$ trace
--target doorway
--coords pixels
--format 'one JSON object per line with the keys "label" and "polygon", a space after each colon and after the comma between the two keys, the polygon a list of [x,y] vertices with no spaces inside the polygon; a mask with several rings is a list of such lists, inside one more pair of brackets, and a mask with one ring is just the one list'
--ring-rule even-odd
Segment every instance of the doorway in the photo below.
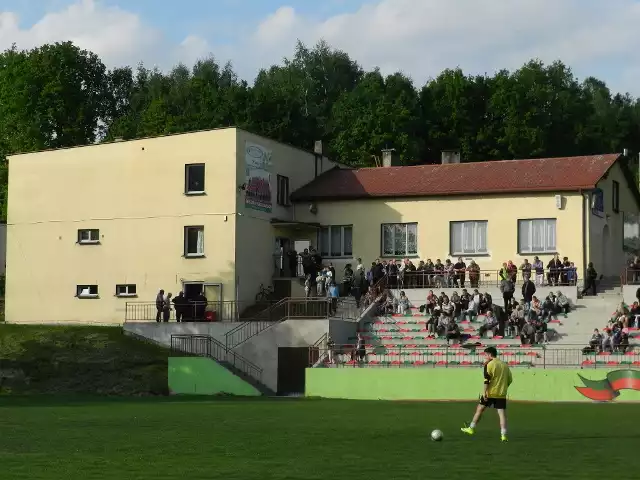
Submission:
{"label": "doorway", "polygon": [[278,347],[278,354],[277,394],[282,395],[303,394],[305,390],[305,375],[306,369],[309,365],[309,347]]}
{"label": "doorway", "polygon": [[[234,316],[235,312],[232,304],[225,305],[223,301],[222,290],[222,284],[216,283],[209,283],[197,281],[183,281],[183,291],[187,302],[193,306],[192,310],[197,313],[192,314],[195,319],[215,317],[218,322],[230,316]],[[206,305],[197,305],[206,301]]]}

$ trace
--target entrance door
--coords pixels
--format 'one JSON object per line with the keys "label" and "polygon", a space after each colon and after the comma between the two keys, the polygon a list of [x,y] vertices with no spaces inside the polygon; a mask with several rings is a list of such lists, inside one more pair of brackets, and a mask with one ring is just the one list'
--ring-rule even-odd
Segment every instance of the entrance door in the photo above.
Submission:
{"label": "entrance door", "polygon": [[[195,320],[202,320],[215,317],[215,320],[220,321],[227,318],[232,319],[235,314],[235,307],[233,304],[225,305],[222,301],[222,284],[218,284],[201,282],[183,282],[183,289],[184,295],[187,300],[193,306],[188,312],[194,311],[190,316]],[[206,298],[206,305],[201,302],[204,302],[202,295]],[[212,316],[211,312],[215,312]]]}
{"label": "entrance door", "polygon": [[305,371],[309,364],[309,347],[280,347],[278,350],[278,376],[277,391],[278,395],[303,394],[305,389]]}

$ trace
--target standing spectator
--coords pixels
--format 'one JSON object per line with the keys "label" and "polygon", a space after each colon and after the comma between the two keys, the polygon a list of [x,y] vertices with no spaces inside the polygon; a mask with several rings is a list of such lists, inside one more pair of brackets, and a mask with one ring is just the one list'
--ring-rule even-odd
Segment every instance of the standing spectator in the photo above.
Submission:
{"label": "standing spectator", "polygon": [[310,274],[307,274],[305,280],[304,290],[305,292],[305,296],[307,299],[310,298],[311,294],[311,289],[312,285],[311,276]]}
{"label": "standing spectator", "polygon": [[169,322],[171,309],[172,300],[172,294],[168,293],[166,297],[163,301],[163,322],[165,323]]}
{"label": "standing spectator", "polygon": [[533,269],[535,272],[535,284],[538,286],[544,286],[544,265],[537,255],[534,257]]}
{"label": "standing spectator", "polygon": [[562,262],[557,254],[549,261],[547,267],[549,271],[547,277],[549,286],[555,286],[559,285],[559,280],[562,270]]}
{"label": "standing spectator", "polygon": [[472,288],[478,288],[479,284],[480,275],[481,271],[479,265],[473,260],[471,260],[467,270],[469,273],[469,280]]}
{"label": "standing spectator", "polygon": [[334,281],[330,280],[328,285],[329,307],[329,312],[330,316],[334,316],[336,314],[339,295],[339,291],[338,287]]}
{"label": "standing spectator", "polygon": [[465,283],[466,271],[467,267],[462,257],[458,257],[458,262],[454,265],[455,277],[454,282],[454,286],[458,287],[463,288],[465,287]]}
{"label": "standing spectator", "polygon": [[351,264],[346,264],[343,274],[341,296],[348,296],[351,291],[352,284],[354,273],[352,269]]}
{"label": "standing spectator", "polygon": [[361,297],[366,285],[366,281],[364,276],[363,269],[362,265],[359,265],[356,270],[353,279],[351,286],[351,293],[355,300],[357,308],[360,308]]}
{"label": "standing spectator", "polygon": [[158,293],[156,299],[156,307],[157,311],[156,316],[156,322],[160,323],[163,312],[164,304],[164,293],[165,293],[163,289],[161,289]]}
{"label": "standing spectator", "polygon": [[536,287],[530,279],[526,279],[522,286],[522,294],[524,301],[528,308],[532,301],[533,297],[536,292]]}
{"label": "standing spectator", "polygon": [[522,276],[524,281],[530,280],[531,278],[532,266],[529,262],[528,259],[525,259],[523,264],[519,267],[522,272]]}
{"label": "standing spectator", "polygon": [[504,308],[506,312],[509,308],[509,305],[512,298],[513,298],[515,287],[514,283],[511,277],[501,280],[500,289],[503,296],[504,304]]}
{"label": "standing spectator", "polygon": [[187,302],[187,300],[184,296],[184,292],[180,291],[178,295],[172,301],[174,305],[176,320],[180,324],[184,319]]}
{"label": "standing spectator", "polygon": [[585,277],[585,284],[584,288],[582,292],[582,296],[586,296],[589,290],[591,290],[593,296],[597,295],[596,285],[596,281],[598,276],[597,272],[594,267],[593,262],[589,262]]}

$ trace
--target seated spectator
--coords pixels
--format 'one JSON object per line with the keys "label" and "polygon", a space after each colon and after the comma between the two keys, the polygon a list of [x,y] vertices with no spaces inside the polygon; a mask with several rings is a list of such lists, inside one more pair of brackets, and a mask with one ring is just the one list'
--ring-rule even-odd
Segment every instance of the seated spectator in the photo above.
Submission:
{"label": "seated spectator", "polygon": [[490,294],[485,292],[485,293],[480,296],[479,309],[478,307],[479,314],[484,314],[488,311],[489,311],[492,305],[492,298]]}
{"label": "seated spectator", "polygon": [[400,297],[398,301],[397,309],[397,313],[403,315],[408,311],[410,307],[410,303],[404,291],[400,291]]}
{"label": "seated spectator", "polygon": [[636,302],[634,302],[630,309],[629,322],[629,326],[632,327],[639,328],[640,326],[640,303]]}
{"label": "seated spectator", "polygon": [[546,322],[541,318],[537,318],[539,319],[532,321],[535,328],[535,343],[548,343],[548,326]]}
{"label": "seated spectator", "polygon": [[526,316],[525,302],[522,299],[520,302],[512,311],[509,318],[508,329],[508,335],[513,336],[517,336],[524,325]]}
{"label": "seated spectator", "polygon": [[449,322],[446,328],[446,337],[447,345],[452,340],[459,342],[461,341],[461,333],[458,324],[455,322]]}
{"label": "seated spectator", "polygon": [[452,295],[450,300],[453,305],[454,308],[453,317],[457,319],[459,318],[462,312],[461,311],[461,301],[460,297],[457,292],[458,291],[454,291]]}
{"label": "seated spectator", "polygon": [[602,334],[600,333],[598,329],[594,329],[594,331],[589,342],[589,346],[583,349],[583,353],[599,353],[601,350],[603,338]]}
{"label": "seated spectator", "polygon": [[541,319],[547,322],[551,320],[555,315],[556,304],[555,303],[555,297],[551,294],[546,297],[544,302],[542,305],[542,312]]}
{"label": "seated spectator", "polygon": [[557,291],[555,298],[556,313],[561,313],[566,314],[570,312],[571,308],[570,301],[561,291]]}
{"label": "seated spectator", "polygon": [[469,319],[469,321],[473,321],[478,315],[478,304],[476,303],[475,296],[471,297],[468,303],[467,309],[464,311],[463,316],[463,320]]}
{"label": "seated spectator", "polygon": [[614,313],[613,313],[609,323],[612,325],[619,324],[623,327],[628,327],[629,323],[629,310],[627,306],[622,302],[618,307]]}
{"label": "seated spectator", "polygon": [[461,292],[460,299],[461,311],[463,312],[467,310],[468,308],[471,297],[468,292],[467,289],[462,289],[462,294]]}
{"label": "seated spectator", "polygon": [[536,296],[533,296],[531,304],[529,309],[528,316],[529,319],[535,319],[539,318],[542,314],[542,306],[539,300]]}
{"label": "seated spectator", "polygon": [[628,351],[629,347],[629,332],[628,328],[623,328],[621,331],[621,335],[619,345],[619,350],[621,353],[625,353]]}
{"label": "seated spectator", "polygon": [[491,310],[487,310],[485,317],[485,323],[480,327],[479,332],[479,336],[482,338],[487,332],[491,331],[495,337],[497,331],[499,327],[498,319],[496,318]]}
{"label": "seated spectator", "polygon": [[433,290],[430,290],[427,296],[426,301],[426,307],[427,313],[432,314],[438,304],[438,299],[434,293]]}
{"label": "seated spectator", "polygon": [[445,296],[442,303],[440,310],[441,310],[441,315],[450,319],[453,319],[455,308],[453,303]]}
{"label": "seated spectator", "polygon": [[605,328],[605,333],[602,340],[601,351],[606,352],[613,352],[614,348],[613,337],[611,329],[607,328],[606,330]]}
{"label": "seated spectator", "polygon": [[528,320],[524,325],[521,330],[520,335],[521,343],[524,345],[531,345],[535,343],[536,328],[532,322],[532,320]]}

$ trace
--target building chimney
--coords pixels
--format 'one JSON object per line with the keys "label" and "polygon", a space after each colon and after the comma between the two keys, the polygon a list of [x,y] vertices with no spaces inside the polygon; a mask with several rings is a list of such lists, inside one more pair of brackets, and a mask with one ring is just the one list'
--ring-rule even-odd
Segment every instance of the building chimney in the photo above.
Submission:
{"label": "building chimney", "polygon": [[395,149],[382,149],[382,166],[385,167],[400,166],[400,161],[399,156],[397,154]]}
{"label": "building chimney", "polygon": [[460,151],[456,150],[443,150],[441,153],[441,164],[457,164],[461,163],[461,156]]}

